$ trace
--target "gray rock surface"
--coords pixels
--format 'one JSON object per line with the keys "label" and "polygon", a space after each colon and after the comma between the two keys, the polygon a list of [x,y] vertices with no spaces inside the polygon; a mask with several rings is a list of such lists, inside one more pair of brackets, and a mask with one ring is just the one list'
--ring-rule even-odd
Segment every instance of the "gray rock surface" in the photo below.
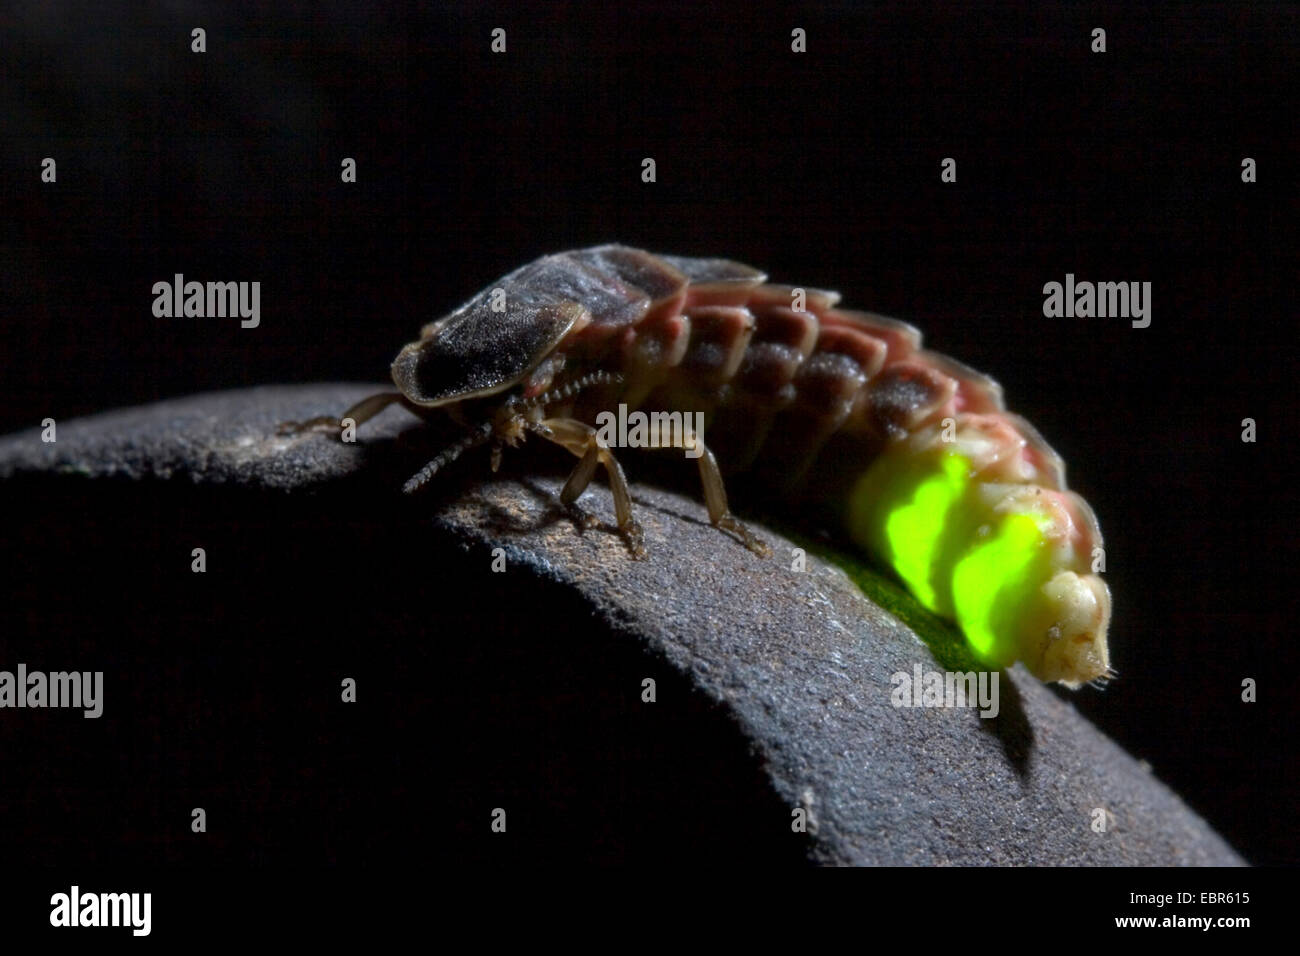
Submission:
{"label": "gray rock surface", "polygon": [[[635,562],[611,527],[612,504],[601,475],[581,503],[602,525],[582,530],[556,506],[564,460],[530,447],[510,452],[502,477],[488,476],[485,451],[457,463],[452,495],[433,496],[417,511],[376,509],[373,521],[413,520],[437,531],[426,546],[487,568],[492,548],[503,547],[510,573],[526,575],[587,608],[598,634],[646,660],[646,673],[672,671],[738,731],[732,744],[769,790],[772,831],[789,833],[792,809],[806,810],[808,831],[800,851],[815,862],[845,864],[1233,865],[1243,860],[1155,776],[1020,667],[1001,675],[999,715],[986,721],[972,708],[894,707],[891,674],[973,668],[957,641],[876,576],[812,549],[804,571],[792,570],[797,543],[760,527],[775,556],[762,560],[710,526],[700,500],[638,483],[634,457],[625,460],[650,556]],[[276,437],[275,423],[341,411],[373,386],[313,385],[206,394],[59,423],[57,443],[41,443],[37,429],[0,439],[0,479],[34,482],[82,481],[110,477],[237,486],[251,496],[271,493],[294,500],[354,484],[358,502],[397,499],[401,483],[444,441],[397,408],[362,427],[357,444],[346,445],[322,436]],[[864,588],[912,622],[915,630],[864,596]],[[561,632],[574,613],[540,624]],[[1093,831],[1098,808],[1108,814],[1106,832]]]}

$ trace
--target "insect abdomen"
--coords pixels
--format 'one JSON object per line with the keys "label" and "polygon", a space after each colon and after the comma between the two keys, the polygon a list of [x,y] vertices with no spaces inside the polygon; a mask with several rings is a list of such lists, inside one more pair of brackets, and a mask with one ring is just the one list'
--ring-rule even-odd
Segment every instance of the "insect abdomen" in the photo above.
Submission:
{"label": "insect abdomen", "polygon": [[564,254],[603,291],[591,305],[591,321],[571,333],[525,385],[530,394],[596,370],[621,372],[621,385],[584,394],[567,412],[589,421],[621,400],[631,410],[701,412],[706,420],[705,439],[728,471],[752,470],[773,486],[837,504],[852,538],[894,569],[925,606],[960,623],[977,655],[996,667],[1021,659],[1041,678],[1076,684],[1108,673],[1105,633],[1109,617],[1109,593],[1088,565],[1101,536],[1090,507],[1065,487],[1062,460],[1026,421],[1006,411],[998,384],[944,356],[922,350],[920,332],[891,318],[837,309],[838,293],[771,285],[756,269],[725,261],[661,257],[619,246]]}
{"label": "insect abdomen", "polygon": [[[638,289],[627,294],[647,299],[636,320],[627,322],[627,308],[613,309],[604,295],[589,323],[562,343],[550,365],[540,369],[527,389],[530,394],[596,370],[621,372],[622,388],[587,394],[575,407],[581,418],[621,401],[632,409],[703,412],[713,445],[734,449],[723,462],[726,471],[743,472],[756,465],[780,475],[779,484],[797,486],[832,437],[850,437],[858,447],[858,465],[888,444],[943,418],[971,413],[1006,413],[997,383],[945,357],[921,349],[921,333],[907,324],[881,316],[837,309],[838,293],[767,284],[762,273],[734,262],[660,257],[619,246],[569,253],[584,270],[600,263],[609,282],[625,282],[629,274],[655,289],[656,299]],[[1054,488],[1060,484],[1060,459],[1032,429],[1011,418],[1025,439],[1025,453]],[[614,274],[609,260],[617,254],[621,274]],[[791,308],[798,292],[805,308]]]}

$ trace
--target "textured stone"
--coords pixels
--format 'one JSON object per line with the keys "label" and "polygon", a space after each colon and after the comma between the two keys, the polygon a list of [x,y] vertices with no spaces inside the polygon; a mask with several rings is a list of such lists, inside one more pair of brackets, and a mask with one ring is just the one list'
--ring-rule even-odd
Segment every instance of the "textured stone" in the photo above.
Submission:
{"label": "textured stone", "polygon": [[[655,851],[691,859],[711,823],[687,820],[694,806],[658,805],[663,800],[689,800],[737,826],[732,844],[756,857],[844,864],[1241,864],[1233,850],[1146,769],[1019,666],[1001,675],[1000,714],[986,721],[972,708],[899,708],[890,703],[896,671],[974,669],[958,641],[880,578],[819,548],[809,551],[806,571],[791,571],[796,543],[765,527],[758,529],[775,554],[762,560],[710,526],[700,500],[638,483],[637,457],[624,458],[650,557],[636,562],[611,527],[612,504],[601,475],[580,502],[601,524],[583,529],[556,504],[566,460],[553,449],[508,450],[502,476],[489,477],[484,450],[465,456],[424,496],[399,502],[401,483],[454,433],[432,434],[399,408],[385,411],[348,446],[323,436],[277,437],[275,423],[343,410],[371,386],[318,385],[213,393],[59,423],[57,444],[43,444],[36,429],[0,439],[0,474],[13,493],[115,476],[147,482],[237,486],[235,494],[273,503],[261,520],[266,528],[325,494],[321,520],[352,501],[350,520],[392,525],[376,533],[405,543],[430,571],[419,598],[433,607],[454,602],[460,628],[491,620],[463,638],[467,654],[504,646],[521,655],[519,669],[573,667],[536,688],[532,704],[492,686],[453,689],[472,737],[476,696],[493,700],[491,714],[508,716],[514,700],[523,721],[570,706],[577,719],[564,725],[566,758],[531,752],[525,739],[511,760],[543,767],[522,792],[567,809],[555,791],[600,787],[601,810],[587,826],[602,831],[586,846],[580,836],[546,852],[606,860]],[[584,728],[582,694],[597,695],[616,673],[661,675],[658,701],[641,705],[635,682],[624,692],[634,703],[617,718],[632,728],[599,742],[610,713],[591,703],[592,727]],[[410,616],[387,618],[386,601],[376,601],[375,628],[417,628]],[[709,767],[717,766],[727,796],[711,804]],[[791,810],[807,810],[808,834],[791,835]],[[634,724],[674,711],[691,715],[686,723]],[[491,549],[504,548],[508,572],[491,575]],[[459,595],[439,592],[439,567],[452,576]],[[1112,814],[1106,833],[1092,830],[1096,807]],[[445,629],[437,634],[451,658],[462,651]],[[636,776],[648,764],[679,784]],[[914,630],[864,595],[864,589],[910,622]],[[472,857],[476,844],[467,838],[453,852]],[[465,778],[459,788],[477,796],[478,781]],[[473,610],[484,599],[492,605],[491,616]],[[618,671],[604,655],[622,655]],[[474,672],[490,684],[492,669]]]}

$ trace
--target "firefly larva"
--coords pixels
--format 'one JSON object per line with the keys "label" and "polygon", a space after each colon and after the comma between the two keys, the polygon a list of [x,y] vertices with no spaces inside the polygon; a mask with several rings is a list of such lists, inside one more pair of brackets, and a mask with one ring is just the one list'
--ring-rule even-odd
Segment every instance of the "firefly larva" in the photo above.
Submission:
{"label": "firefly larva", "polygon": [[[394,402],[425,418],[447,413],[467,428],[466,437],[422,468],[405,486],[413,492],[466,449],[491,442],[494,469],[504,445],[515,446],[530,432],[565,448],[579,459],[560,496],[567,506],[576,502],[600,464],[608,473],[619,527],[635,554],[645,550],[621,465],[594,426],[598,413],[618,408],[702,413],[711,446],[725,445],[729,470],[763,475],[767,484],[832,499],[851,538],[899,576],[922,605],[957,622],[980,659],[999,668],[1020,659],[1039,678],[1072,686],[1108,675],[1109,591],[1088,564],[1102,536],[1084,499],[1066,489],[1062,461],[1028,423],[1006,411],[997,383],[945,357],[921,349],[921,335],[912,326],[876,315],[837,309],[838,293],[769,284],[764,273],[734,261],[656,255],[628,247],[609,245],[546,256],[520,268],[421,331],[420,339],[402,349],[390,369],[398,390],[368,397],[343,414],[358,425]],[[702,442],[695,446],[710,520],[762,555],[768,547],[731,514],[716,457]],[[326,416],[287,429],[337,428],[340,420]]]}

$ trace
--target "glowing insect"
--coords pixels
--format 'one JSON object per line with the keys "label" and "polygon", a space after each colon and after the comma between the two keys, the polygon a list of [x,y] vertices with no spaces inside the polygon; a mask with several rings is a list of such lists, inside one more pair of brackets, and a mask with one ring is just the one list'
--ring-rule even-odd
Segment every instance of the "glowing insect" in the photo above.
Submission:
{"label": "glowing insect", "polygon": [[[465,438],[427,464],[404,488],[412,492],[467,449],[491,441],[494,471],[504,445],[515,446],[530,432],[565,448],[579,459],[560,496],[573,506],[601,464],[609,476],[619,528],[635,554],[644,554],[644,534],[634,517],[625,474],[593,425],[598,413],[618,406],[704,414],[710,440],[733,470],[758,475],[761,485],[818,500],[836,509],[852,539],[894,570],[924,607],[956,621],[979,658],[996,668],[1021,660],[1039,678],[1072,686],[1108,676],[1109,590],[1088,565],[1102,538],[1091,508],[1065,486],[1062,461],[1028,423],[1005,410],[997,383],[943,356],[921,350],[921,334],[910,325],[876,315],[837,309],[838,293],[768,284],[764,273],[730,260],[675,257],[610,244],[543,257],[511,273],[445,317],[427,325],[391,364],[396,391],[370,396],[343,414],[359,425],[395,402],[425,419],[446,412],[469,430]],[[695,448],[710,520],[762,555],[769,548],[731,514],[716,457],[702,442]],[[339,419],[324,417],[284,426],[286,431],[339,428]]]}

